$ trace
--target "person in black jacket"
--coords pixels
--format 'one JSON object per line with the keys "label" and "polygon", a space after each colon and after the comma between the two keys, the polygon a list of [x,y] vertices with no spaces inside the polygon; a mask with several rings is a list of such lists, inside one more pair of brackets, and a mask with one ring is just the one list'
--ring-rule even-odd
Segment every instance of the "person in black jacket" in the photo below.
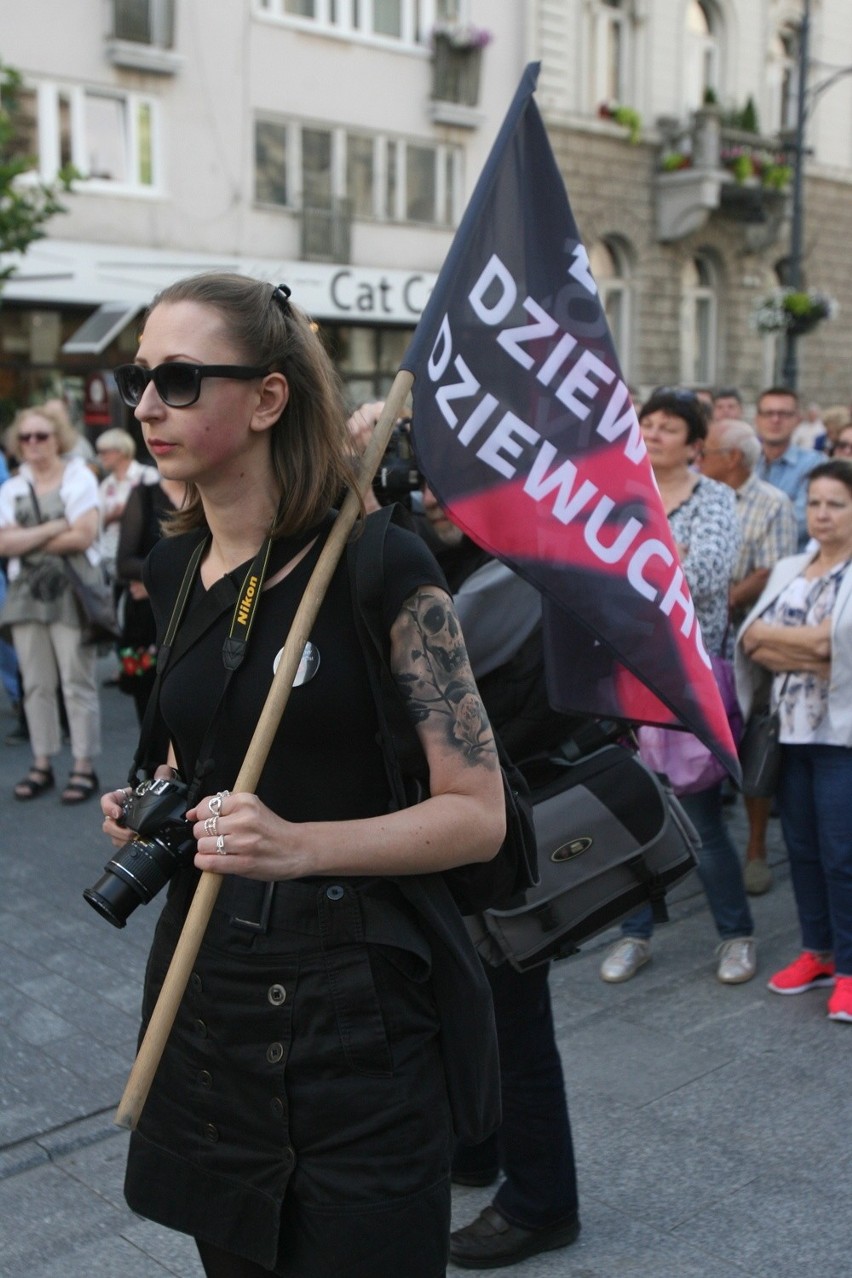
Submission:
{"label": "person in black jacket", "polygon": [[[562,1068],[555,1037],[548,982],[549,963],[520,973],[506,962],[499,967],[485,966],[494,1000],[500,1058],[503,1123],[496,1133],[478,1146],[457,1145],[452,1179],[459,1184],[487,1185],[504,1176],[491,1203],[471,1223],[451,1234],[450,1259],[462,1268],[498,1268],[574,1242],[580,1230],[576,1168]],[[562,744],[578,724],[551,709],[546,696],[542,643],[540,597],[533,587],[478,547],[453,524],[427,486],[423,491],[423,512],[461,622],[474,675],[490,719],[514,763]]]}

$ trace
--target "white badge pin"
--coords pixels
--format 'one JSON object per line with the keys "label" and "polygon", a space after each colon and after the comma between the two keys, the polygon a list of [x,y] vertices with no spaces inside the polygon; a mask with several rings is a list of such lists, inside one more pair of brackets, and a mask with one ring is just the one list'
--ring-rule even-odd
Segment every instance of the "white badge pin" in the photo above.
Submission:
{"label": "white badge pin", "polygon": [[[319,651],[315,645],[308,641],[305,645],[293,682],[294,687],[300,686],[310,681],[317,673],[320,663],[320,656]],[[277,672],[283,653],[283,648],[277,652],[273,662],[273,673]]]}

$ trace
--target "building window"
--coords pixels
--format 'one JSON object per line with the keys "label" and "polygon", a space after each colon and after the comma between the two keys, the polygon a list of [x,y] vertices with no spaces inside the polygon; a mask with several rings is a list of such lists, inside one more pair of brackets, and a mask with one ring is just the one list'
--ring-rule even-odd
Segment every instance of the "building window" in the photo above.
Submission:
{"label": "building window", "polygon": [[591,56],[593,109],[603,103],[617,102],[624,104],[629,100],[632,87],[628,82],[628,41],[627,0],[595,0],[592,21],[592,41]]}
{"label": "building window", "polygon": [[113,0],[113,38],[171,49],[174,42],[174,0]]}
{"label": "building window", "polygon": [[26,91],[27,110],[22,119],[23,136],[15,144],[37,160],[39,177],[52,182],[61,168],[70,163],[87,179],[87,191],[98,191],[106,188],[149,189],[157,185],[157,168],[154,101],[141,95],[44,83]]}
{"label": "building window", "polygon": [[592,245],[589,255],[590,265],[622,371],[628,376],[631,362],[630,338],[630,309],[631,297],[629,257],[625,247],[615,239],[598,240]]}
{"label": "building window", "polygon": [[681,335],[681,382],[686,385],[707,387],[714,385],[716,378],[718,316],[718,273],[714,264],[707,255],[701,253],[686,263],[682,270]]}
{"label": "building window", "polygon": [[288,125],[273,121],[259,120],[255,124],[255,198],[259,203],[282,205],[290,203],[288,180]]}
{"label": "building window", "polygon": [[767,86],[769,97],[769,112],[767,118],[772,129],[783,130],[795,128],[797,116],[798,94],[798,34],[795,28],[788,26],[776,34],[770,45],[767,67]]}
{"label": "building window", "polygon": [[318,32],[326,31],[338,35],[344,34],[350,37],[376,38],[411,44],[426,42],[435,20],[460,20],[466,17],[467,0],[256,0],[258,12],[298,24],[312,24]]}
{"label": "building window", "polygon": [[714,94],[717,100],[721,97],[721,21],[717,8],[708,0],[690,0],[686,17],[684,72],[685,102],[688,109],[695,110],[706,101],[709,93]]}
{"label": "building window", "polygon": [[321,128],[292,122],[259,120],[255,122],[255,195],[258,202],[296,207],[301,199],[302,209],[327,209],[343,201],[354,217],[364,220],[412,222],[451,227],[457,223],[461,196],[461,148],[447,144],[427,144],[336,128]]}

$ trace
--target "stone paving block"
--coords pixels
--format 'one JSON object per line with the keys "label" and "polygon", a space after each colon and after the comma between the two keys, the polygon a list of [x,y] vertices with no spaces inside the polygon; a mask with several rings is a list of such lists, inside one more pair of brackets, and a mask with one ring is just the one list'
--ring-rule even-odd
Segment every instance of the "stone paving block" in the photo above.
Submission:
{"label": "stone paving block", "polygon": [[51,972],[21,983],[20,990],[35,1002],[52,1010],[61,1009],[63,1016],[75,1026],[90,1034],[96,1041],[108,1044],[125,1040],[135,1024],[135,1017],[124,1013],[115,1007],[95,998],[86,990],[82,990],[71,980]]}
{"label": "stone paving block", "polygon": [[831,1166],[830,1156],[816,1165],[805,1155],[792,1157],[784,1170],[766,1170],[756,1158],[754,1181],[726,1195],[709,1211],[701,1211],[674,1232],[676,1237],[687,1236],[693,1245],[711,1247],[720,1258],[737,1267],[738,1272],[769,1278],[802,1278],[813,1274],[825,1278],[846,1278],[850,1271],[849,1178],[826,1173]]}

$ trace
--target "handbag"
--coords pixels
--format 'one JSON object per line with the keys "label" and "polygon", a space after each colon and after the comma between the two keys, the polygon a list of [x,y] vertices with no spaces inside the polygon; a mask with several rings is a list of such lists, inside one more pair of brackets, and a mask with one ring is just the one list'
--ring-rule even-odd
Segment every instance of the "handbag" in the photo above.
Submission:
{"label": "handbag", "polygon": [[[66,555],[60,557],[64,579],[56,566],[53,570],[57,577],[70,583],[81,618],[81,643],[85,645],[114,642],[120,635],[111,588],[107,583],[105,575],[100,571],[100,580],[94,583],[86,582]],[[33,484],[28,484],[31,500],[39,523],[43,522],[41,509]]]}
{"label": "handbag", "polygon": [[[698,793],[720,783],[728,775],[725,766],[710,749],[693,734],[676,729],[644,724],[637,732],[641,757],[654,771],[667,777],[676,795]],[[736,692],[732,661],[713,654],[711,663],[735,745],[740,741],[743,731],[743,719]]]}
{"label": "handbag", "polygon": [[780,730],[780,716],[777,709],[771,711],[767,708],[753,712],[749,717],[739,748],[739,755],[742,773],[741,789],[745,796],[751,798],[771,798],[776,792],[781,759]]}
{"label": "handbag", "polygon": [[742,773],[741,789],[744,796],[751,798],[773,798],[777,787],[781,758],[780,727],[780,705],[790,677],[789,672],[779,691],[778,705],[774,710],[766,706],[753,710],[749,716],[739,747],[739,756]]}
{"label": "handbag", "polygon": [[85,645],[107,643],[113,643],[120,635],[111,588],[102,575],[102,581],[92,584],[85,582],[75,567],[69,562],[68,558],[63,557],[63,566],[71,586],[82,621],[81,634],[81,642]]}
{"label": "handbag", "polygon": [[673,793],[631,748],[611,743],[574,762],[555,759],[559,773],[547,788],[533,791],[533,813],[538,846],[540,882],[503,907],[489,908],[466,923],[481,957],[493,964],[507,960],[518,972],[575,953],[583,942],[623,920],[642,905],[650,904],[658,921],[666,920],[665,892],[696,868],[700,839]]}

